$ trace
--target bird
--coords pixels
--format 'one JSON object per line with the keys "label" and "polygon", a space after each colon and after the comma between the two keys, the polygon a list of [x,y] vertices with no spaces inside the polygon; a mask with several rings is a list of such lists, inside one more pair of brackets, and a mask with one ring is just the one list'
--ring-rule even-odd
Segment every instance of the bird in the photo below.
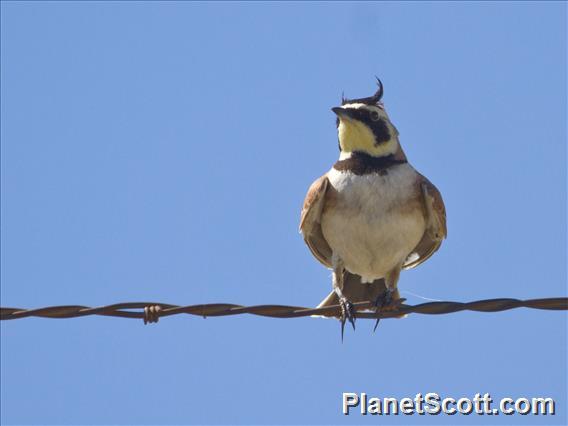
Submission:
{"label": "bird", "polygon": [[[403,302],[397,288],[401,270],[414,268],[430,258],[440,247],[447,235],[446,210],[440,191],[409,163],[399,141],[399,132],[388,116],[382,100],[384,88],[380,79],[376,76],[378,88],[372,96],[356,99],[347,99],[342,95],[341,105],[330,109],[335,113],[339,147],[339,158],[327,172],[312,183],[309,188],[302,207],[299,228],[306,244],[316,259],[332,271],[332,291],[317,307],[340,305],[341,336],[343,341],[344,327],[347,319],[355,330],[355,314],[352,303],[365,301],[374,302],[375,311],[394,309]],[[375,331],[380,319],[379,315],[374,327]]]}

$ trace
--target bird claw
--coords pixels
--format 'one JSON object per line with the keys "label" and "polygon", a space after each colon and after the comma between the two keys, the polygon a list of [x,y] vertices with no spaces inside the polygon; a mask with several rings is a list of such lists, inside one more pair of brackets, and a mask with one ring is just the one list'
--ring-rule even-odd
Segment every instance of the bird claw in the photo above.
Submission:
{"label": "bird claw", "polygon": [[341,338],[343,342],[344,330],[345,324],[348,319],[355,331],[355,315],[352,303],[344,297],[339,299],[341,311],[340,317],[341,327]]}
{"label": "bird claw", "polygon": [[[394,291],[388,290],[383,294],[378,297],[375,303],[376,308],[376,312],[380,313],[384,311],[390,311],[397,310],[400,306],[407,299],[403,298],[399,298],[393,302],[392,295]],[[381,319],[382,318],[378,317],[374,327],[373,332],[375,332]]]}

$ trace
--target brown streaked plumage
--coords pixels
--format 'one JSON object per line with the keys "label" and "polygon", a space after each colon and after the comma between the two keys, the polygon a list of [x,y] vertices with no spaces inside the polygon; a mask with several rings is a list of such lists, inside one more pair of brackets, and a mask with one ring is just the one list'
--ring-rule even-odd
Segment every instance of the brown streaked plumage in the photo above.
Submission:
{"label": "brown streaked plumage", "polygon": [[330,269],[331,261],[332,251],[323,235],[321,227],[321,216],[323,208],[326,203],[326,196],[329,183],[326,174],[318,179],[311,185],[305,198],[301,215],[300,226],[300,230],[304,235],[305,241],[315,258]]}

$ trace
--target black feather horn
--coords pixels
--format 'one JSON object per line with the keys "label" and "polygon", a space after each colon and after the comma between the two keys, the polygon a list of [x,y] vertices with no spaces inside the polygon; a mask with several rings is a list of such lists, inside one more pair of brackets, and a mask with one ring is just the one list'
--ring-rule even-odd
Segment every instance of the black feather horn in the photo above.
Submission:
{"label": "black feather horn", "polygon": [[375,76],[377,83],[379,87],[377,91],[373,96],[372,98],[374,101],[374,103],[378,103],[381,100],[384,93],[384,88],[382,83],[380,79],[376,76]]}
{"label": "black feather horn", "polygon": [[369,97],[357,99],[345,99],[342,93],[342,105],[350,103],[363,103],[369,105],[377,105],[381,100],[383,96],[384,92],[384,88],[382,83],[380,79],[376,76],[378,87],[378,89],[374,95]]}

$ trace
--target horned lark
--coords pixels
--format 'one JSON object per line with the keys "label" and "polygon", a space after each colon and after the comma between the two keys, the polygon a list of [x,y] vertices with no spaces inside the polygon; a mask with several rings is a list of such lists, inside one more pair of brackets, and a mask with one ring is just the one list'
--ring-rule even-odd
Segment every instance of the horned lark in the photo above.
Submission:
{"label": "horned lark", "polygon": [[308,247],[317,260],[333,271],[331,292],[317,307],[340,304],[341,308],[341,335],[347,318],[355,329],[352,302],[374,301],[378,309],[396,306],[400,298],[397,287],[401,270],[413,268],[428,259],[440,246],[447,234],[445,207],[440,193],[434,185],[409,164],[399,142],[399,133],[390,120],[381,101],[384,88],[378,77],[378,90],[373,96],[359,99],[342,99],[342,105],[331,109],[336,114],[340,153],[339,159],[328,172],[315,181],[308,190],[301,213],[300,230]]}

